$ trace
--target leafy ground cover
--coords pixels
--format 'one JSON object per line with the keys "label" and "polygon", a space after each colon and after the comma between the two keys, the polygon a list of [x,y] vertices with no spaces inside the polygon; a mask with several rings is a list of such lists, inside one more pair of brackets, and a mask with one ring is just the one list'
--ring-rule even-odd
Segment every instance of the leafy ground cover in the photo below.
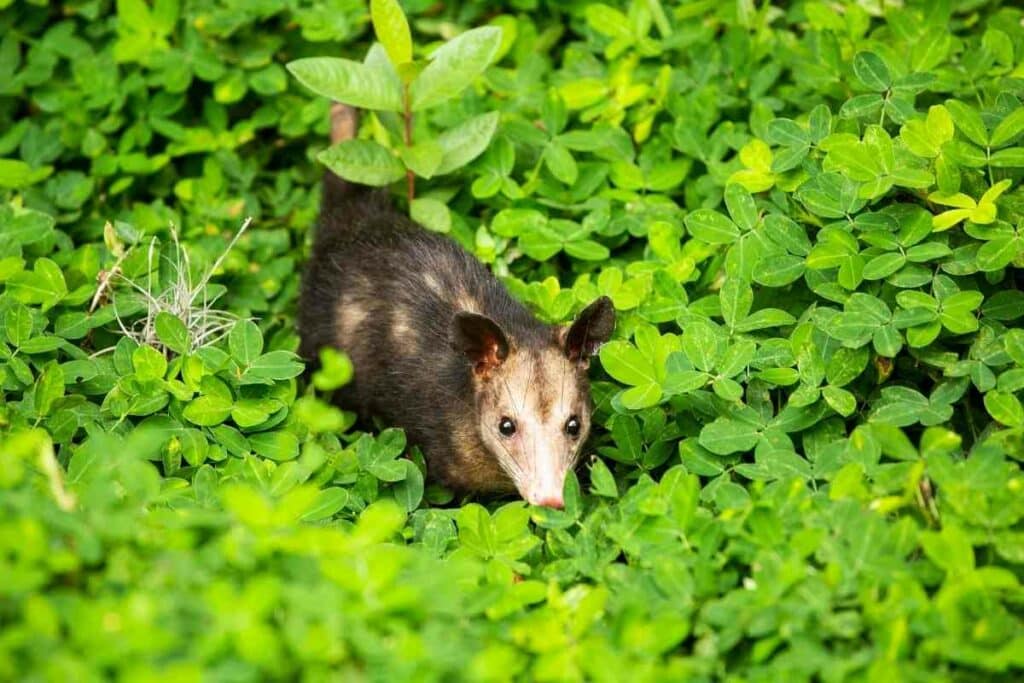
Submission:
{"label": "leafy ground cover", "polygon": [[[361,146],[395,151],[379,170],[405,203],[407,168],[416,175],[414,214],[469,247],[545,320],[562,321],[600,293],[614,299],[621,325],[595,365],[596,437],[560,512],[500,501],[459,501],[424,482],[421,456],[396,429],[362,432],[327,399],[352,370],[337,354],[308,382],[302,376],[292,310],[317,205],[329,103],[292,78],[284,65],[319,55],[362,60],[373,38],[363,1],[97,0],[59,4],[0,1],[0,55],[0,678],[7,680],[509,680],[712,680],[1018,680],[1024,665],[1024,475],[1024,190],[1024,13],[1006,3],[977,1],[693,3],[406,2],[416,52],[387,51],[392,62],[419,60],[472,26],[501,29],[492,66],[442,105],[423,95],[408,138],[387,113],[363,121]],[[491,126],[486,152],[452,158],[439,140],[471,119]]]}

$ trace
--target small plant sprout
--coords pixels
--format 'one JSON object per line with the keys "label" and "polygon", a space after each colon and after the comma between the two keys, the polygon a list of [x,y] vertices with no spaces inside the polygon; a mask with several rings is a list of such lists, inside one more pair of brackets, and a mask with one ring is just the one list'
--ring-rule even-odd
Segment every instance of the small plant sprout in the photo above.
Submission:
{"label": "small plant sprout", "polygon": [[[343,104],[374,112],[385,133],[382,137],[388,144],[362,139],[347,140],[322,151],[318,159],[339,176],[352,182],[383,187],[406,177],[408,200],[415,201],[415,177],[429,178],[450,173],[468,164],[486,149],[497,128],[499,116],[495,111],[471,117],[454,127],[435,135],[414,118],[416,114],[437,106],[459,95],[495,60],[502,43],[502,30],[496,26],[477,27],[460,34],[437,48],[424,60],[415,60],[409,24],[397,0],[372,0],[370,4],[372,22],[378,42],[372,45],[363,62],[331,57],[304,58],[290,62],[286,67],[300,82],[315,92]],[[413,214],[436,215],[437,206],[410,206]],[[415,131],[428,134],[421,139],[414,140]]]}

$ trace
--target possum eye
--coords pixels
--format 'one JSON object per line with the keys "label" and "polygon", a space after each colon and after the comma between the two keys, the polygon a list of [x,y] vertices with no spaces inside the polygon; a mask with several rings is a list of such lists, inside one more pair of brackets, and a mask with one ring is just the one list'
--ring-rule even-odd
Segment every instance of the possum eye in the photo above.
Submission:
{"label": "possum eye", "polygon": [[572,416],[567,421],[565,425],[565,430],[568,435],[575,438],[579,436],[581,425],[579,420],[576,416]]}
{"label": "possum eye", "polygon": [[503,437],[510,437],[516,433],[516,425],[514,421],[507,417],[503,417],[499,424],[499,431]]}

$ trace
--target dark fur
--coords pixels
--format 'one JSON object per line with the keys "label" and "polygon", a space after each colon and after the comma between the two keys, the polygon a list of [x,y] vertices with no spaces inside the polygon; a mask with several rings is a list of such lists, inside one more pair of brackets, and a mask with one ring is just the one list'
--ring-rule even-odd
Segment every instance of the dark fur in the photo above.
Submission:
{"label": "dark fur", "polygon": [[[551,480],[524,481],[523,463],[504,445],[500,454],[519,478],[515,484],[484,443],[497,437],[497,408],[517,376],[532,400],[531,405],[548,429],[556,429],[552,443],[560,443],[559,457],[575,458],[578,452],[556,421],[569,417],[552,413],[553,392],[559,387],[558,401],[588,401],[587,359],[611,334],[616,316],[610,300],[603,296],[586,308],[569,329],[540,323],[480,262],[449,238],[424,230],[395,208],[385,193],[348,183],[329,172],[325,175],[319,227],[303,280],[298,319],[302,355],[315,366],[319,349],[330,346],[345,349],[354,363],[354,381],[338,392],[338,403],[367,417],[374,416],[405,430],[410,442],[423,448],[430,477],[462,492],[509,492],[526,487],[542,504],[561,505],[561,493],[543,489]],[[331,142],[354,138],[359,118],[355,110],[336,103],[331,110]],[[565,461],[556,460],[529,475],[564,473]],[[589,406],[568,406],[586,419]],[[563,383],[571,376],[575,391],[569,395]]]}
{"label": "dark fur", "polygon": [[[313,361],[320,347],[342,346],[355,366],[355,380],[340,391],[339,404],[363,415],[376,415],[389,424],[404,428],[411,442],[420,445],[426,455],[431,476],[458,490],[513,491],[511,484],[469,429],[475,412],[472,367],[464,354],[453,349],[453,319],[460,310],[453,296],[463,290],[479,303],[480,312],[498,324],[514,349],[544,348],[556,343],[557,329],[542,323],[508,293],[485,267],[450,238],[426,231],[394,208],[385,193],[349,185],[327,174],[320,226],[305,274],[299,306],[299,326],[302,356]],[[366,315],[355,336],[339,340],[339,305],[343,294],[366,311]],[[439,280],[447,296],[439,296],[423,284],[426,271]],[[398,341],[392,331],[399,315],[407,319],[410,332]]]}

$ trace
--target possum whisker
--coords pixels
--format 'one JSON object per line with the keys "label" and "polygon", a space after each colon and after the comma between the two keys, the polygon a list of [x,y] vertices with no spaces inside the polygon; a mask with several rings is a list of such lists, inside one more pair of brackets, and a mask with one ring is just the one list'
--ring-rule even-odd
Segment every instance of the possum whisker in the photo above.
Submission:
{"label": "possum whisker", "polygon": [[511,406],[512,404],[513,417],[518,420],[519,416],[517,406],[515,405],[515,401],[508,383],[507,378],[501,377],[502,381],[506,390]]}
{"label": "possum whisker", "polygon": [[[516,459],[511,451],[502,441],[498,432],[492,428],[487,428],[493,436],[498,437],[496,441],[501,447],[504,452],[508,457],[507,461],[498,454],[499,463],[513,479],[515,481],[518,477],[527,480],[526,474],[521,465]],[[516,476],[518,473],[519,477]]]}

